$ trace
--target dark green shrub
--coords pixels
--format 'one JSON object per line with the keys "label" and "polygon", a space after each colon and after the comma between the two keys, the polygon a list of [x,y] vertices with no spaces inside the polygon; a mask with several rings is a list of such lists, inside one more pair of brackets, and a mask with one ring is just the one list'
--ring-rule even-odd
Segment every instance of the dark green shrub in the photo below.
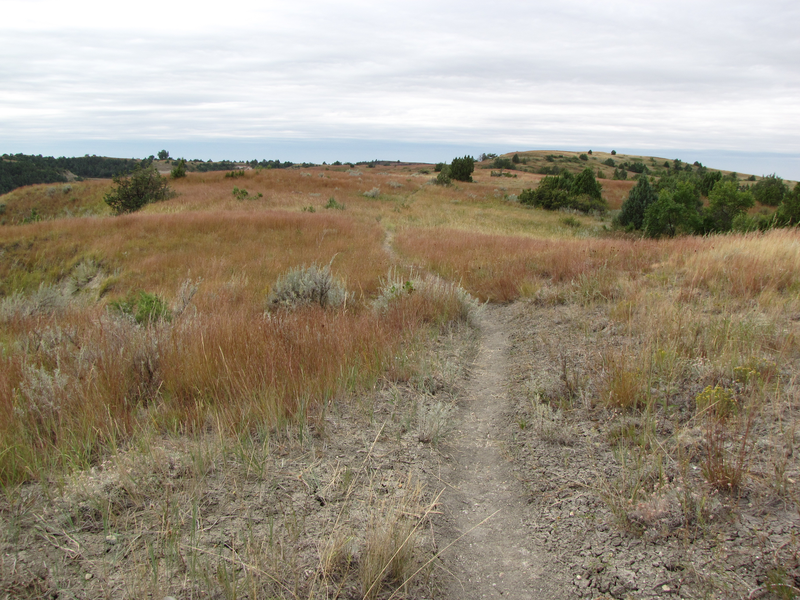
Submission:
{"label": "dark green shrub", "polygon": [[440,172],[437,175],[435,182],[438,185],[446,186],[451,184],[450,168],[448,165],[444,165]]}
{"label": "dark green shrub", "polygon": [[336,201],[335,197],[329,197],[327,204],[323,207],[326,209],[345,210],[345,205]]}
{"label": "dark green shrub", "polygon": [[178,161],[171,171],[171,177],[174,179],[186,177],[186,161],[182,158],[178,160]]}
{"label": "dark green shrub", "polygon": [[593,169],[587,166],[574,180],[571,185],[570,193],[575,196],[586,195],[596,200],[601,200],[601,196],[602,186],[597,182]]}
{"label": "dark green shrub", "polygon": [[615,150],[612,150],[611,153],[612,155],[616,155],[617,154]]}
{"label": "dark green shrub", "polygon": [[117,187],[105,195],[104,200],[112,209],[116,215],[136,211],[150,203],[169,199],[173,194],[166,179],[161,177],[155,167],[151,166],[143,167],[139,166],[128,176],[117,175],[112,178]]}
{"label": "dark green shrub", "polygon": [[465,156],[462,158],[454,158],[450,166],[450,172],[449,174],[452,179],[465,182],[472,182],[472,178],[471,176],[474,170],[474,165],[475,161],[473,157],[469,156]]}
{"label": "dark green shrub", "polygon": [[686,204],[676,199],[676,194],[664,189],[659,195],[657,200],[647,208],[644,215],[643,228],[647,236],[656,238],[664,236],[672,237],[680,233],[694,233],[700,226],[700,218],[695,203]]}
{"label": "dark green shrub", "polygon": [[435,165],[434,170],[436,173],[440,172],[446,167],[446,163],[440,162]]}
{"label": "dark green shrub", "polygon": [[703,176],[700,183],[700,188],[699,190],[702,196],[708,197],[712,189],[716,183],[722,179],[722,173],[718,171],[712,172],[706,172]]}
{"label": "dark green shrub", "polygon": [[[166,150],[162,150],[158,152],[158,159],[161,160],[165,160],[169,159],[169,152]],[[151,154],[151,159],[153,158]]]}
{"label": "dark green shrub", "polygon": [[655,203],[658,198],[646,177],[643,176],[639,178],[637,185],[630,192],[628,197],[622,204],[621,211],[616,220],[617,224],[625,228],[633,230],[639,230],[643,228],[644,222],[644,216],[647,209],[651,204]]}
{"label": "dark green shrub", "polygon": [[591,168],[587,168],[576,177],[566,170],[557,176],[549,176],[544,178],[536,189],[524,189],[519,196],[519,201],[524,204],[548,210],[571,209],[587,212],[592,211],[604,212],[608,207],[600,195],[601,189],[595,178]]}
{"label": "dark green shrub", "polygon": [[650,172],[648,167],[644,163],[640,161],[636,161],[632,162],[625,162],[622,166],[627,170],[639,174],[647,174]]}
{"label": "dark green shrub", "polygon": [[549,175],[557,175],[562,171],[557,165],[549,166],[543,166],[538,168],[537,171],[538,174]]}
{"label": "dark green shrub", "polygon": [[514,164],[510,158],[504,157],[499,157],[493,160],[492,166],[493,168],[502,169],[514,169]]}
{"label": "dark green shrub", "polygon": [[582,161],[588,161],[588,157],[587,154],[583,153],[579,155],[579,159]]}
{"label": "dark green shrub", "polygon": [[732,222],[731,231],[746,233],[757,231],[766,231],[774,227],[777,222],[777,215],[760,214],[750,215],[743,212],[735,216]]}
{"label": "dark green shrub", "polygon": [[741,191],[736,181],[725,179],[716,183],[709,194],[709,204],[707,212],[713,223],[714,229],[718,231],[731,231],[735,216],[745,212],[756,204],[752,194],[748,191]]}
{"label": "dark green shrub", "polygon": [[520,158],[518,154],[516,152],[512,158],[512,162],[515,164],[519,164],[520,162]]}
{"label": "dark green shrub", "polygon": [[263,193],[259,192],[255,195],[251,196],[247,190],[243,188],[241,189],[235,186],[234,186],[232,194],[235,198],[239,200],[252,199],[258,199],[263,197]]}
{"label": "dark green shrub", "polygon": [[752,186],[751,191],[756,201],[764,205],[771,206],[779,206],[788,192],[788,188],[783,179],[774,174],[764,177],[754,185]]}
{"label": "dark green shrub", "polygon": [[781,204],[778,208],[776,215],[776,223],[781,226],[791,226],[800,225],[800,183],[797,183],[792,192],[786,194]]}
{"label": "dark green shrub", "polygon": [[615,159],[609,158],[602,162],[602,164],[603,164],[610,167],[614,167],[617,165],[616,164],[614,160]]}

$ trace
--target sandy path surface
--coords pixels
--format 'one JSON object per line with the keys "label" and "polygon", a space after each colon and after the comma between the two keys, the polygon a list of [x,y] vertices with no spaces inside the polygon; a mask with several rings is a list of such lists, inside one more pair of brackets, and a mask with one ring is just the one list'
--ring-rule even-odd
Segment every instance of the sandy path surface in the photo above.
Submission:
{"label": "sandy path surface", "polygon": [[533,542],[524,525],[527,501],[525,491],[513,474],[500,442],[509,407],[506,389],[509,341],[508,322],[505,307],[488,307],[481,318],[481,344],[459,415],[458,431],[451,439],[451,460],[443,478],[449,485],[442,499],[446,523],[443,534],[445,541],[440,547],[452,542],[442,561],[453,576],[449,592],[449,597],[469,599],[490,598],[569,598],[561,573],[550,556]]}

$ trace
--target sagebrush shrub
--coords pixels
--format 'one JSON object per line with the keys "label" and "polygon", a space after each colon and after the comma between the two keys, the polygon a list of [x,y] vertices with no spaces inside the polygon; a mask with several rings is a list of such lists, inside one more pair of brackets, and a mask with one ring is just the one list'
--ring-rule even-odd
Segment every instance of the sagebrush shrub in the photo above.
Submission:
{"label": "sagebrush shrub", "polygon": [[332,275],[330,265],[324,266],[312,265],[308,267],[303,266],[292,269],[278,279],[269,296],[268,301],[269,308],[291,308],[311,304],[318,304],[322,307],[339,307],[346,304],[348,296],[344,283]]}
{"label": "sagebrush shrub", "polygon": [[388,277],[383,283],[380,293],[373,303],[373,307],[379,311],[387,311],[393,303],[412,296],[427,300],[433,304],[445,304],[452,301],[455,310],[454,319],[472,325],[476,325],[480,306],[477,300],[461,287],[453,283],[447,282],[435,277],[404,279],[400,277],[395,273],[390,272]]}

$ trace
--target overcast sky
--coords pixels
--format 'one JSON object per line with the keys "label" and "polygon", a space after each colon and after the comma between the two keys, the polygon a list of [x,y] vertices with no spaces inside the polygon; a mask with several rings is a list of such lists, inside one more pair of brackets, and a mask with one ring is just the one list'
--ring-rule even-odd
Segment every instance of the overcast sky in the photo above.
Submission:
{"label": "overcast sky", "polygon": [[448,2],[282,1],[211,3],[143,0],[123,3],[88,0],[0,0],[0,152],[137,155],[154,153],[169,142],[171,154],[196,158],[281,158],[285,160],[432,159],[435,153],[469,152],[537,149],[680,150],[690,162],[692,150],[717,151],[720,156],[771,156],[780,175],[800,179],[800,4],[796,0],[659,2],[609,1]]}

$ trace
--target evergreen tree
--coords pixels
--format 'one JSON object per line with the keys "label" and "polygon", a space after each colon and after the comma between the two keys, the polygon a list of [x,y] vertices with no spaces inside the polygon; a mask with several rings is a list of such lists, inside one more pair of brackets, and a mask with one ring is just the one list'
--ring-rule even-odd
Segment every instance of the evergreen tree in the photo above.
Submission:
{"label": "evergreen tree", "polygon": [[602,186],[597,181],[592,167],[587,167],[573,180],[570,191],[571,195],[586,195],[597,200],[601,199]]}
{"label": "evergreen tree", "polygon": [[659,195],[657,200],[646,209],[644,217],[644,230],[646,235],[654,238],[665,236],[672,237],[679,233],[694,233],[699,226],[699,214],[694,203],[687,204],[678,199],[678,195],[668,190],[663,190]]}
{"label": "evergreen tree", "polygon": [[620,213],[617,218],[617,223],[623,227],[634,230],[639,230],[643,228],[644,222],[644,216],[647,209],[651,204],[655,203],[658,198],[655,192],[651,186],[646,176],[640,176],[636,186],[630,192],[628,198],[623,202]]}
{"label": "evergreen tree", "polygon": [[171,177],[174,179],[186,177],[186,160],[182,158],[178,160],[178,161],[171,171]]}
{"label": "evergreen tree", "polygon": [[172,191],[169,187],[166,179],[161,177],[155,166],[150,165],[146,167],[138,166],[128,178],[118,175],[114,176],[113,180],[117,187],[104,196],[104,200],[117,215],[136,211],[149,203],[166,200],[172,196]]}
{"label": "evergreen tree", "polygon": [[471,176],[474,170],[474,165],[475,161],[473,157],[469,156],[465,156],[462,158],[454,158],[450,166],[450,172],[449,174],[452,179],[459,181],[472,182],[472,178]]}
{"label": "evergreen tree", "polygon": [[776,215],[776,223],[782,226],[795,226],[800,225],[800,183],[797,183],[792,192],[786,194],[781,204],[778,208]]}

